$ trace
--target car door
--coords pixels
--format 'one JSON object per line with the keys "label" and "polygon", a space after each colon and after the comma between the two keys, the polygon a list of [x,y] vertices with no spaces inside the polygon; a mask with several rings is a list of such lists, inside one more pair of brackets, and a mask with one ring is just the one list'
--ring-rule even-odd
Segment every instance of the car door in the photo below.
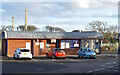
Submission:
{"label": "car door", "polygon": [[20,50],[19,47],[16,51],[16,55],[19,55]]}
{"label": "car door", "polygon": [[84,56],[84,49],[81,49],[81,53],[80,51],[81,54],[79,55]]}
{"label": "car door", "polygon": [[82,47],[79,52],[79,54],[81,57],[83,52],[82,51]]}
{"label": "car door", "polygon": [[53,53],[53,50],[50,50],[49,56],[52,57]]}

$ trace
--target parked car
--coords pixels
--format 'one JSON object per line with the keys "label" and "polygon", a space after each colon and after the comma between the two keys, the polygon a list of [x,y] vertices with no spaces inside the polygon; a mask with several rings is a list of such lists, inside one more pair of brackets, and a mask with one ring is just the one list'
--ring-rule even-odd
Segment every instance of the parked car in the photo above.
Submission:
{"label": "parked car", "polygon": [[32,59],[32,54],[30,50],[25,48],[18,48],[14,53],[14,59],[27,58]]}
{"label": "parked car", "polygon": [[80,48],[77,53],[78,57],[89,58],[96,58],[96,53],[90,49],[88,48]]}
{"label": "parked car", "polygon": [[48,51],[46,54],[47,57],[52,58],[64,58],[65,59],[66,58],[66,54],[65,51],[62,50],[58,48],[54,48],[49,50]]}

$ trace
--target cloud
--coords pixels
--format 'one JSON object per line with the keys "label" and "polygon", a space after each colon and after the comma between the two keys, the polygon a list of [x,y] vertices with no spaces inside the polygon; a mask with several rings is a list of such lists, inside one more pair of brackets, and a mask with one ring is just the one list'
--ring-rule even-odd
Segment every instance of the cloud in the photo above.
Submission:
{"label": "cloud", "polygon": [[0,8],[0,12],[5,12],[7,10],[1,9]]}
{"label": "cloud", "polygon": [[[79,2],[46,2],[3,2],[2,5],[2,9],[3,9],[7,12],[2,12],[3,22],[3,24],[11,24],[11,20],[13,15],[15,19],[16,24],[15,22],[16,27],[17,26],[21,24],[24,24],[25,18],[25,10],[27,7],[28,11],[28,24],[34,24],[34,25],[42,27],[48,25],[59,26],[63,28],[64,28],[69,31],[75,29],[84,29],[85,26],[90,22],[94,20],[102,20],[108,21],[108,22],[117,24],[116,19],[117,21],[117,15],[118,13],[114,12],[118,10],[117,7],[109,6],[98,2],[94,0],[80,0],[80,4]],[[72,28],[67,28],[67,27],[71,27]],[[110,21],[108,20],[112,20],[112,22]],[[83,6],[82,4],[83,2]],[[85,1],[87,2],[84,2]],[[106,19],[107,17],[107,20]]]}

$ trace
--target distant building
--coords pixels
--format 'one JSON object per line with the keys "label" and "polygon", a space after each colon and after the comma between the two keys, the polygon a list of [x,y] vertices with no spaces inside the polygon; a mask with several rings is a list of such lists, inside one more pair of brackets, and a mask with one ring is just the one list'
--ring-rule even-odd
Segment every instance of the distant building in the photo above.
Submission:
{"label": "distant building", "polygon": [[93,32],[38,32],[22,31],[16,31],[12,32],[3,32],[1,33],[2,41],[2,55],[7,56],[13,56],[14,51],[18,48],[26,48],[30,49],[34,57],[35,56],[39,55],[43,55],[51,48],[60,48],[66,51],[67,55],[73,55],[77,54],[78,49],[84,47],[88,47],[94,50],[98,53],[101,53],[101,40],[103,39],[103,35],[101,33]]}

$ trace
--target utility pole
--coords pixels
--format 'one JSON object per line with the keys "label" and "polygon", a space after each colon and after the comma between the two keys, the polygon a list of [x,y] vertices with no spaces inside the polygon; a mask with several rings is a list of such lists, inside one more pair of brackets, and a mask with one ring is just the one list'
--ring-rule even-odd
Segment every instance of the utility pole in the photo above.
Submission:
{"label": "utility pole", "polygon": [[14,17],[12,17],[12,31],[14,31]]}
{"label": "utility pole", "polygon": [[27,31],[27,9],[26,7],[25,14],[25,31]]}

